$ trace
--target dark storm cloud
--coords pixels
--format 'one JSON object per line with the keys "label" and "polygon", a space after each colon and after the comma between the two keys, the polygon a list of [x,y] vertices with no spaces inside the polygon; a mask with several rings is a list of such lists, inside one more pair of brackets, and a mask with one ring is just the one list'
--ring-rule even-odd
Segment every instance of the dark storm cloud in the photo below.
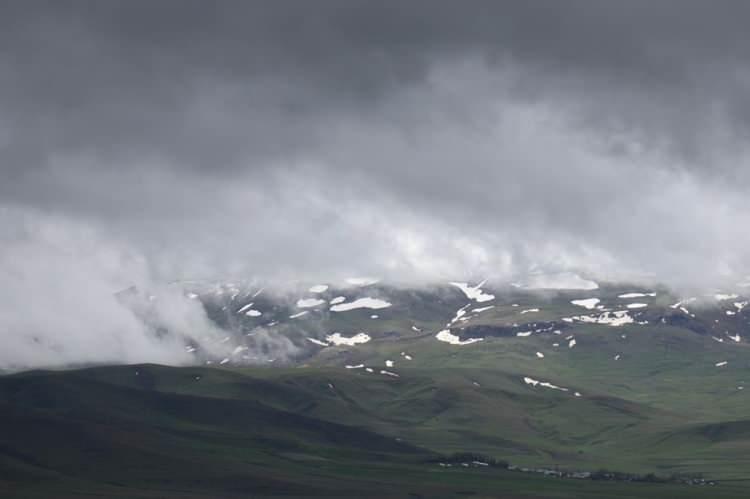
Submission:
{"label": "dark storm cloud", "polygon": [[[745,41],[745,20],[750,9],[745,2],[563,2],[431,1],[393,2],[326,0],[317,2],[175,1],[6,2],[2,14],[2,105],[5,117],[12,122],[12,150],[28,163],[44,162],[50,149],[67,151],[92,150],[120,154],[159,153],[186,163],[216,167],[235,164],[239,157],[277,155],[315,146],[319,120],[340,113],[367,113],[405,86],[423,83],[433,65],[455,58],[479,56],[492,65],[512,61],[524,72],[515,89],[517,99],[575,98],[579,118],[596,126],[630,127],[668,145],[697,155],[695,144],[707,130],[697,122],[711,112],[720,113],[744,131],[750,109],[746,98],[749,45]],[[202,105],[216,112],[213,123]]]}

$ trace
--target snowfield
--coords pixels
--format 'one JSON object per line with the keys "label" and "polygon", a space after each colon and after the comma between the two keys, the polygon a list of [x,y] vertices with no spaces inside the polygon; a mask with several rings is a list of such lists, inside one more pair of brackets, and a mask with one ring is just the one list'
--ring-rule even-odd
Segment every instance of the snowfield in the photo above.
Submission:
{"label": "snowfield", "polygon": [[538,386],[561,391],[568,392],[570,389],[557,386],[548,382],[544,382],[528,377],[523,377],[523,382],[534,387]]}
{"label": "snowfield", "polygon": [[652,297],[657,296],[655,292],[646,293],[636,292],[629,292],[631,293],[627,293],[619,295],[618,294],[618,298],[623,299],[641,298],[644,297]]}
{"label": "snowfield", "polygon": [[573,300],[570,302],[574,305],[582,307],[590,310],[595,308],[599,304],[600,300],[599,298],[589,298],[587,299],[583,299]]}
{"label": "snowfield", "polygon": [[493,308],[495,307],[495,305],[491,305],[489,306],[481,307],[472,309],[471,311],[475,313],[480,313]]}
{"label": "snowfield", "polygon": [[473,287],[467,283],[463,282],[450,282],[449,284],[459,288],[466,296],[468,298],[477,302],[486,302],[494,299],[496,297],[491,294],[486,293],[480,288],[484,285],[486,281],[482,281],[482,282]]}
{"label": "snowfield", "polygon": [[615,327],[621,326],[625,324],[630,324],[634,322],[633,318],[629,316],[627,311],[616,311],[612,312],[606,312],[596,316],[576,316],[567,318],[563,318],[563,321],[568,322],[572,322],[576,321],[586,323],[604,324]]}
{"label": "snowfield", "polygon": [[343,345],[352,346],[369,342],[371,338],[368,334],[364,333],[359,333],[351,337],[344,336],[339,333],[334,333],[325,337],[330,344],[337,345]]}
{"label": "snowfield", "polygon": [[451,334],[449,330],[445,329],[437,333],[435,337],[440,341],[448,343],[454,345],[467,345],[481,341],[483,341],[483,338],[472,338],[465,340],[461,340],[458,336]]}
{"label": "snowfield", "polygon": [[344,303],[339,303],[331,306],[330,310],[334,312],[342,312],[361,308],[374,309],[380,309],[389,307],[393,304],[384,300],[368,297],[360,298],[352,302]]}
{"label": "snowfield", "polygon": [[318,306],[326,302],[320,299],[314,298],[310,298],[308,299],[301,299],[297,301],[296,305],[300,308],[310,308]]}

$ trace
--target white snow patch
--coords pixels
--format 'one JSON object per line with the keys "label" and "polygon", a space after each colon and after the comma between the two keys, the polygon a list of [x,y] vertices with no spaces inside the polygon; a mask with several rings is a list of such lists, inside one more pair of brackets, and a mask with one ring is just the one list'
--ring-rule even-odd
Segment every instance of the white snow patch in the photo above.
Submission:
{"label": "white snow patch", "polygon": [[255,303],[251,302],[242,307],[236,312],[238,313],[242,313],[251,308],[254,304]]}
{"label": "white snow patch", "polygon": [[723,367],[727,365],[728,363],[728,361],[723,361],[715,364],[716,367]]}
{"label": "white snow patch", "polygon": [[679,309],[684,313],[687,315],[692,316],[690,317],[695,317],[695,315],[691,313],[688,309],[683,306],[680,306]]}
{"label": "white snow patch", "polygon": [[576,346],[576,339],[574,338],[569,341],[568,346],[570,348],[572,348]]}
{"label": "white snow patch", "polygon": [[633,318],[629,316],[627,311],[615,311],[613,312],[605,312],[598,316],[577,316],[569,318],[572,320],[576,320],[580,322],[589,323],[604,324],[616,327],[635,322]]}
{"label": "white snow patch", "polygon": [[741,302],[734,302],[733,305],[740,311],[748,305],[748,301],[745,301]]}
{"label": "white snow patch", "polygon": [[523,379],[526,384],[535,387],[537,386],[563,391],[565,392],[570,391],[566,388],[560,387],[555,385],[548,382],[544,382],[528,377],[524,377]]}
{"label": "white snow patch", "polygon": [[377,319],[380,317],[376,314],[374,314],[369,317],[372,319]]}
{"label": "white snow patch", "polygon": [[307,340],[319,346],[326,347],[330,345],[328,343],[314,338],[309,338],[308,336]]}
{"label": "white snow patch", "polygon": [[306,315],[310,312],[308,311],[303,311],[289,316],[290,319],[295,319]]}
{"label": "white snow patch", "polygon": [[331,299],[329,303],[333,305],[341,303],[345,301],[347,299],[343,296],[339,296],[332,299]]}
{"label": "white snow patch", "polygon": [[297,301],[296,305],[300,308],[310,308],[315,307],[326,302],[320,299],[314,298],[309,298],[307,299],[301,299]]}
{"label": "white snow patch", "polygon": [[571,303],[578,306],[583,307],[590,310],[595,308],[598,303],[600,302],[600,298],[587,298],[589,299],[584,299],[572,300]]}
{"label": "white snow patch", "polygon": [[334,333],[325,337],[329,343],[336,345],[346,345],[351,346],[355,345],[369,342],[371,338],[368,334],[364,333],[359,333],[351,337],[347,337],[343,336],[339,333]]}
{"label": "white snow patch", "polygon": [[530,309],[526,309],[521,311],[520,314],[535,313],[540,311],[540,309],[538,308],[534,308]]}
{"label": "white snow patch", "polygon": [[532,331],[525,331],[521,332],[517,332],[516,335],[518,337],[527,337],[531,335],[532,333]]}
{"label": "white snow patch", "polygon": [[536,356],[539,358],[544,358],[544,354],[541,352],[536,352]]}
{"label": "white snow patch", "polygon": [[741,341],[741,337],[739,334],[731,335],[728,333],[726,333],[728,337],[734,341],[739,343]]}
{"label": "white snow patch", "polygon": [[320,284],[319,285],[315,285],[311,287],[310,287],[308,291],[312,293],[322,293],[324,292],[328,289],[328,285]]}
{"label": "white snow patch", "polygon": [[222,365],[227,364],[230,360],[229,358],[225,358],[219,363]]}
{"label": "white snow patch", "polygon": [[472,309],[472,312],[479,313],[480,313],[493,308],[495,307],[495,305],[491,305],[489,306],[476,308]]}
{"label": "white snow patch", "polygon": [[399,375],[393,372],[392,372],[385,370],[380,370],[380,373],[386,375],[393,377],[399,377]]}
{"label": "white snow patch", "polygon": [[254,309],[251,309],[246,312],[245,313],[246,316],[254,317],[258,317],[262,315],[263,314],[259,311]]}
{"label": "white snow patch", "polygon": [[392,360],[386,360],[385,363],[386,367],[393,367],[394,365],[394,361]]}
{"label": "white snow patch", "polygon": [[631,304],[627,304],[627,308],[630,309],[635,309],[644,308],[648,306],[648,304],[644,303],[629,303]]}
{"label": "white snow patch", "polygon": [[331,306],[329,310],[336,312],[342,312],[361,308],[376,309],[380,309],[389,307],[393,304],[384,300],[368,297],[360,298],[348,303],[342,303]]}
{"label": "white snow patch", "polygon": [[618,294],[618,298],[623,299],[628,299],[646,297],[652,297],[657,296],[655,292],[648,293],[634,292],[629,292],[631,293],[627,293],[619,295]]}
{"label": "white snow patch", "polygon": [[621,355],[620,357],[620,354],[618,354],[614,356],[614,360],[616,360],[616,361],[620,359]]}
{"label": "white snow patch", "polygon": [[458,336],[451,334],[448,329],[444,329],[437,333],[435,337],[440,341],[448,343],[454,345],[466,345],[481,341],[483,341],[483,338],[472,338],[465,340],[461,340]]}
{"label": "white snow patch", "polygon": [[483,292],[481,288],[485,283],[487,281],[483,281],[472,288],[468,283],[460,282],[450,282],[449,284],[457,287],[469,298],[481,303],[492,300],[496,297],[494,295]]}
{"label": "white snow patch", "polygon": [[364,364],[359,364],[357,365],[345,365],[345,368],[348,369],[359,369],[364,368]]}
{"label": "white snow patch", "polygon": [[467,309],[469,305],[467,305],[457,310],[456,314],[452,320],[446,325],[449,326],[459,320],[466,313],[466,309]]}

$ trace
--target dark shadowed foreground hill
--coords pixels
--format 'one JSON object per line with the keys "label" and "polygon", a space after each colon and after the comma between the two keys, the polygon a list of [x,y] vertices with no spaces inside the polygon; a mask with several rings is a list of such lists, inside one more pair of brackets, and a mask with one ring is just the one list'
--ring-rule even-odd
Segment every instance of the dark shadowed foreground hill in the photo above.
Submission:
{"label": "dark shadowed foreground hill", "polygon": [[[327,368],[222,370],[213,368],[172,368],[144,365],[57,372],[34,372],[0,377],[0,490],[3,497],[139,497],[215,498],[220,497],[515,497],[620,498],[667,497],[746,497],[750,490],[742,481],[724,480],[713,486],[670,483],[637,483],[557,478],[447,458],[448,451],[481,452],[488,456],[527,460],[542,452],[565,464],[565,452],[603,455],[600,441],[614,438],[596,426],[640,425],[651,434],[612,453],[612,466],[647,467],[654,461],[652,445],[661,437],[661,456],[672,453],[675,459],[699,459],[701,450],[717,442],[747,443],[747,424],[684,426],[678,431],[663,433],[658,425],[671,423],[675,417],[641,405],[603,396],[583,401],[580,422],[565,398],[525,394],[503,375],[481,378],[495,404],[479,403],[475,384],[462,388],[459,381],[472,373],[454,369],[416,369],[409,380],[359,375]],[[549,431],[562,424],[571,428],[582,423],[591,425],[589,437],[564,445]],[[539,444],[544,437],[557,442],[553,447]],[[639,458],[638,446],[644,446],[644,459]],[[543,416],[548,422],[546,429],[538,423]],[[581,458],[580,470],[589,465]],[[537,414],[534,421],[523,414]]]}

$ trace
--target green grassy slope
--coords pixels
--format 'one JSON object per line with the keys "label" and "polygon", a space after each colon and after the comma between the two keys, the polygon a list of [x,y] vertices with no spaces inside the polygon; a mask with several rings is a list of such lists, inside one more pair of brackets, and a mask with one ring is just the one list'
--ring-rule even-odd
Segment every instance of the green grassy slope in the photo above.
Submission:
{"label": "green grassy slope", "polygon": [[[718,447],[735,458],[744,452],[750,425],[745,422],[716,425],[691,423],[693,418],[603,394],[574,397],[567,393],[528,388],[513,374],[497,370],[408,368],[397,378],[333,368],[259,369],[170,368],[157,366],[123,366],[60,372],[29,373],[0,378],[0,492],[9,497],[70,497],[96,496],[157,497],[369,496],[374,497],[704,497],[745,497],[750,490],[741,481],[725,481],[712,488],[672,484],[609,483],[551,478],[490,468],[444,469],[429,461],[438,452],[465,451],[482,452],[520,464],[555,463],[575,469],[607,468],[652,471],[661,459],[685,468],[716,471],[730,462],[714,451]],[[741,462],[732,468],[739,479]]]}
{"label": "green grassy slope", "polygon": [[[468,301],[458,290],[417,291],[383,287],[345,292],[387,298],[392,307],[336,313],[324,308],[275,326],[267,325],[296,311],[293,298],[281,304],[268,297],[262,318],[236,317],[235,308],[226,309],[232,321],[242,322],[242,338],[261,327],[266,335],[293,338],[301,356],[277,362],[277,368],[243,367],[239,358],[220,368],[140,366],[103,367],[61,372],[33,372],[0,378],[0,485],[8,495],[35,497],[77,495],[140,497],[258,497],[269,495],[307,496],[438,497],[748,497],[750,489],[750,348],[744,338],[750,316],[730,301],[690,304],[689,312],[671,308],[676,298],[665,293],[624,301],[618,295],[633,289],[616,287],[585,291],[531,293],[521,290],[498,290],[493,308],[475,313],[487,303],[470,303],[465,317],[450,324],[451,332],[464,338],[479,336],[483,341],[458,347],[434,338]],[[714,487],[563,480],[490,468],[441,468],[429,459],[454,452],[482,453],[521,466],[584,470],[608,469],[638,473],[700,473],[721,483]],[[571,304],[571,300],[595,296],[610,310],[623,310],[629,301],[648,303],[646,308],[628,311],[637,322],[617,327],[564,319],[602,313]],[[314,346],[306,337],[322,338],[335,331],[347,336],[364,330],[373,340],[353,346]],[[565,391],[526,383],[525,378],[562,387]],[[330,289],[327,300],[340,293]]]}

